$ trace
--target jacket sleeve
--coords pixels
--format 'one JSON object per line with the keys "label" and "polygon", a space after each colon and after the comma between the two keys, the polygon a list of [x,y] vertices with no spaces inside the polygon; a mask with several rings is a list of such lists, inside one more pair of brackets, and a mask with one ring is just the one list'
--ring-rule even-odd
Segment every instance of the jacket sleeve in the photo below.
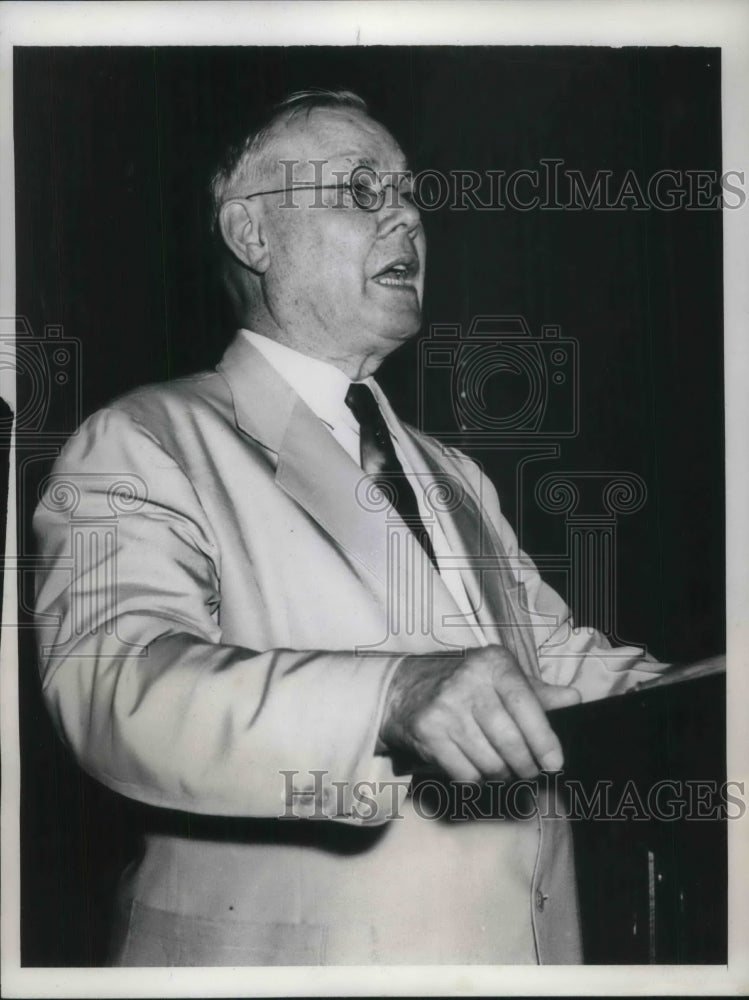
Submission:
{"label": "jacket sleeve", "polygon": [[521,602],[531,621],[542,679],[547,683],[578,688],[583,701],[591,701],[622,693],[640,682],[651,680],[669,666],[656,660],[640,647],[632,646],[613,647],[605,635],[595,629],[576,626],[569,608],[559,594],[544,582],[533,561],[519,546],[517,536],[502,513],[496,489],[484,474],[480,473],[478,486],[483,509],[498,534],[520,587]]}
{"label": "jacket sleeve", "polygon": [[208,519],[186,474],[149,431],[127,412],[114,406],[91,417],[66,446],[48,480],[33,521],[43,568],[38,575],[36,612],[43,694],[58,730],[84,769],[108,787],[145,803],[207,814],[270,817],[318,814],[321,808],[345,822],[369,821],[366,809],[347,816],[339,788],[393,778],[389,757],[374,755],[385,693],[400,656],[360,657],[341,651],[255,650],[223,643],[219,621],[221,558]]}

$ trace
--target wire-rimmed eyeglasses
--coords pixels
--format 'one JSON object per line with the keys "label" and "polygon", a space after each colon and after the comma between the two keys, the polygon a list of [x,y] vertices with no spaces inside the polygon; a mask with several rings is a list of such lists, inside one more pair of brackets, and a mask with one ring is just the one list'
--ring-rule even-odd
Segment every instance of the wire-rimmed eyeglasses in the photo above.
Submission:
{"label": "wire-rimmed eyeglasses", "polygon": [[[413,192],[410,188],[404,189],[393,183],[382,183],[375,173],[368,168],[357,168],[352,173],[350,180],[331,184],[298,183],[283,188],[258,191],[248,194],[237,196],[243,200],[266,195],[286,194],[296,190],[321,191],[330,190],[350,192],[354,207],[367,212],[377,212],[385,205],[388,189],[392,192],[388,207],[400,208],[404,205],[414,207],[415,203]],[[333,207],[349,207],[344,204],[334,203]],[[328,207],[321,204],[317,207]]]}

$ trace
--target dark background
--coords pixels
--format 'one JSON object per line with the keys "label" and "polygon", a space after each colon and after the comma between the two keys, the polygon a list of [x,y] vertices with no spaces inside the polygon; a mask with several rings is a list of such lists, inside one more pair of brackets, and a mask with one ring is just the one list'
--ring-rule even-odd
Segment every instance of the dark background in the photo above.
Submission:
{"label": "dark background", "polygon": [[[210,265],[204,183],[209,164],[239,123],[252,122],[260,106],[300,87],[343,87],[359,92],[400,141],[416,169],[537,169],[541,158],[557,157],[589,178],[604,168],[620,179],[632,168],[643,184],[658,169],[720,170],[720,52],[704,49],[308,47],[240,49],[94,48],[16,49],[14,73],[18,311],[26,317],[38,351],[50,323],[80,342],[80,372],[52,389],[44,423],[19,439],[20,553],[34,561],[27,525],[39,485],[58,446],[55,434],[131,387],[215,365],[233,330]],[[721,218],[719,211],[456,211],[447,208],[424,215],[429,248],[423,334],[435,323],[469,324],[478,314],[523,315],[534,335],[551,323],[579,343],[579,434],[560,442],[557,458],[533,462],[518,481],[519,449],[464,446],[491,475],[524,547],[541,560],[564,552],[566,523],[527,502],[537,477],[552,471],[634,472],[647,484],[643,509],[619,521],[616,567],[618,635],[669,661],[689,661],[724,649],[724,502]],[[100,960],[106,899],[118,868],[134,849],[129,806],[81,776],[54,735],[39,696],[32,635],[21,629],[22,839],[22,959],[28,965],[86,964]],[[413,342],[384,364],[381,380],[400,414],[418,423],[419,344]],[[448,427],[451,410],[446,394],[429,393],[424,400],[428,423]],[[27,625],[33,585],[30,572],[23,575],[22,623]],[[570,598],[564,576],[549,579]]]}

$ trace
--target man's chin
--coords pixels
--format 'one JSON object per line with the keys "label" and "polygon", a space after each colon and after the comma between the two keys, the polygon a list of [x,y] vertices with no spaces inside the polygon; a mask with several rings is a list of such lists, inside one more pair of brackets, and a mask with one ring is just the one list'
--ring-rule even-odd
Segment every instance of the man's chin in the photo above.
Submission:
{"label": "man's chin", "polygon": [[392,350],[396,350],[398,347],[412,339],[418,334],[421,328],[421,317],[419,316],[418,320],[405,324],[395,324],[383,330],[381,335],[383,340],[392,344]]}
{"label": "man's chin", "polygon": [[415,303],[396,310],[388,310],[386,315],[381,316],[381,321],[378,325],[380,329],[381,336],[385,339],[392,340],[397,343],[405,342],[415,336],[421,328],[422,322],[421,309]]}

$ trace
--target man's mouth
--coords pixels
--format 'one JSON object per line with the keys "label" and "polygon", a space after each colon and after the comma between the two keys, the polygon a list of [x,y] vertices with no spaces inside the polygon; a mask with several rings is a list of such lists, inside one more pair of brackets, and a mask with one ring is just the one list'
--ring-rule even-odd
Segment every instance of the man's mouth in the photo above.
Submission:
{"label": "man's mouth", "polygon": [[372,279],[378,284],[390,287],[413,287],[413,280],[418,272],[419,267],[417,258],[408,257],[393,261],[375,275]]}

